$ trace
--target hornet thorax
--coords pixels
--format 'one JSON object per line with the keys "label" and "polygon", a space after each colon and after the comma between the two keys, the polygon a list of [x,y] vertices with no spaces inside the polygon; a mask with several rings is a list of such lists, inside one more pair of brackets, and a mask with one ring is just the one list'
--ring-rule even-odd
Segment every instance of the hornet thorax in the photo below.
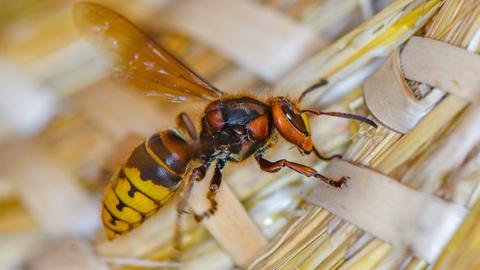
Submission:
{"label": "hornet thorax", "polygon": [[250,156],[265,145],[271,136],[273,129],[273,121],[270,112],[270,106],[257,100],[246,97],[214,101],[209,104],[206,109],[201,121],[202,127],[200,138],[200,145],[208,145],[212,147],[205,147],[205,150],[201,150],[200,156],[206,157],[219,156],[224,155],[228,160],[237,161],[242,161]]}

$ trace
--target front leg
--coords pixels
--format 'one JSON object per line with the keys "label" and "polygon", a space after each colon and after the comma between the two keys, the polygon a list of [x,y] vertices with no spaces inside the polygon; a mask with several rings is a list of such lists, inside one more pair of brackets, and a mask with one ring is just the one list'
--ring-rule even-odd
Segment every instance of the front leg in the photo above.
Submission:
{"label": "front leg", "polygon": [[299,173],[308,177],[314,177],[321,180],[328,185],[337,188],[342,188],[346,186],[346,181],[350,178],[346,177],[342,177],[340,180],[336,181],[332,179],[320,174],[315,169],[305,165],[289,161],[285,159],[279,160],[274,162],[264,159],[262,155],[257,155],[256,158],[262,170],[273,173],[277,172],[284,167],[287,167]]}
{"label": "front leg", "polygon": [[342,155],[338,154],[330,156],[326,156],[321,153],[314,145],[313,148],[313,152],[317,158],[322,159],[320,160],[330,161],[334,159],[341,159],[343,158]]}
{"label": "front leg", "polygon": [[226,161],[224,160],[218,160],[216,166],[215,171],[210,183],[209,190],[207,194],[207,199],[209,200],[210,204],[210,208],[206,211],[199,215],[195,215],[194,218],[195,216],[196,221],[200,221],[211,216],[212,215],[216,212],[218,208],[218,204],[215,197],[219,190],[221,184],[222,178],[222,172],[223,168],[225,165]]}

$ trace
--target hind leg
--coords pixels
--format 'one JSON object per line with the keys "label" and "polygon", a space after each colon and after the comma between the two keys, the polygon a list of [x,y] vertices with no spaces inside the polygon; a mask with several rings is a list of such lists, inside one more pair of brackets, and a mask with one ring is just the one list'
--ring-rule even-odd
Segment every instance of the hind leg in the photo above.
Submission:
{"label": "hind leg", "polygon": [[210,203],[210,208],[206,211],[198,215],[194,216],[196,221],[200,222],[205,218],[207,218],[211,216],[216,212],[218,208],[218,204],[216,200],[216,195],[218,192],[221,184],[222,178],[222,172],[223,168],[225,165],[226,161],[224,160],[218,160],[216,166],[215,171],[210,183],[209,190],[206,196]]}
{"label": "hind leg", "polygon": [[[181,246],[182,236],[181,227],[182,217],[185,212],[186,214],[186,209],[189,197],[190,197],[193,186],[195,182],[201,180],[205,175],[206,170],[206,166],[202,165],[192,170],[191,176],[185,179],[180,192],[180,200],[177,205],[177,216],[174,229],[174,247],[177,252],[181,252]],[[176,260],[178,260],[178,254],[175,255]]]}

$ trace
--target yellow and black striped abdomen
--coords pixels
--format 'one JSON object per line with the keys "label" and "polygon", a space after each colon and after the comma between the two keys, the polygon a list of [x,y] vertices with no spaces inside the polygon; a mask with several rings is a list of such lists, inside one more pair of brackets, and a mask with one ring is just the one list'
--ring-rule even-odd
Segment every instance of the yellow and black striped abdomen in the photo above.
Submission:
{"label": "yellow and black striped abdomen", "polygon": [[102,219],[107,237],[111,239],[132,229],[140,224],[167,202],[174,193],[182,179],[188,165],[192,158],[189,148],[189,144],[174,130],[167,130],[160,133],[156,133],[145,142],[135,148],[125,164],[113,178],[104,195],[102,213]]}

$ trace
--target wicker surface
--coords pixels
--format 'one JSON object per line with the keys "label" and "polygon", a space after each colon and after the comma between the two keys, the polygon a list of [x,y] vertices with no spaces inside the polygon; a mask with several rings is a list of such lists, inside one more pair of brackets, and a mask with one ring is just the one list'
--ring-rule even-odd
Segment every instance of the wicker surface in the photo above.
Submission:
{"label": "wicker surface", "polygon": [[[124,265],[137,265],[136,269],[167,266],[177,268],[179,263],[172,262],[171,225],[175,216],[174,203],[158,212],[151,220],[118,241],[106,242],[99,230],[98,203],[109,176],[130,148],[128,141],[132,133],[143,137],[174,124],[174,116],[184,110],[199,118],[203,103],[176,105],[137,95],[109,78],[109,65],[105,58],[78,35],[71,22],[71,1],[43,0],[0,1],[0,80],[0,262],[1,268],[12,269],[21,265],[29,269],[78,269],[131,268]],[[261,172],[253,161],[228,167],[225,175],[233,197],[241,202],[250,215],[244,218],[256,223],[269,243],[256,257],[252,268],[307,269],[362,269],[385,268],[423,269],[436,262],[439,269],[453,269],[450,265],[458,265],[462,269],[474,269],[480,264],[473,254],[479,250],[474,242],[464,239],[478,234],[478,205],[463,226],[445,231],[441,225],[450,220],[421,214],[418,218],[410,215],[401,198],[383,212],[367,205],[405,194],[415,199],[425,195],[441,204],[459,206],[468,215],[478,200],[478,127],[478,108],[450,93],[411,129],[401,134],[384,127],[374,130],[366,126],[337,119],[311,119],[315,144],[326,153],[344,152],[346,157],[388,175],[385,182],[398,181],[394,187],[371,189],[374,181],[359,181],[345,192],[354,192],[345,199],[321,187],[312,188],[316,183],[289,172],[274,175]],[[475,0],[397,0],[387,7],[389,1],[349,0],[246,1],[194,0],[170,1],[166,0],[116,1],[100,1],[128,16],[150,35],[218,87],[232,93],[245,91],[264,96],[275,94],[297,95],[313,82],[326,78],[331,84],[308,95],[303,105],[370,115],[362,99],[361,83],[380,66],[384,58],[415,34],[445,42],[478,53],[479,49],[480,3]],[[219,240],[229,233],[220,223],[202,225],[189,220],[184,225],[184,251],[180,263],[186,269],[232,269],[238,255],[249,249],[248,242],[230,250]],[[380,237],[396,234],[396,227],[379,222],[388,216],[388,209],[392,209],[392,220],[403,214],[415,226],[419,220],[433,220],[440,235],[419,246],[409,241],[397,246],[404,238]],[[270,156],[288,158],[323,168],[327,165],[299,155],[281,140]],[[438,239],[447,239],[457,232],[444,252],[428,258],[429,245]],[[407,81],[416,99],[422,99],[432,89],[413,81]],[[365,189],[382,195],[364,199]],[[348,209],[358,200],[363,201],[357,212]],[[87,241],[61,240],[79,236]],[[377,228],[385,228],[389,234],[378,234]],[[335,174],[334,163],[326,169]],[[71,258],[71,264],[64,264],[63,258]],[[332,196],[319,196],[321,190]]]}

